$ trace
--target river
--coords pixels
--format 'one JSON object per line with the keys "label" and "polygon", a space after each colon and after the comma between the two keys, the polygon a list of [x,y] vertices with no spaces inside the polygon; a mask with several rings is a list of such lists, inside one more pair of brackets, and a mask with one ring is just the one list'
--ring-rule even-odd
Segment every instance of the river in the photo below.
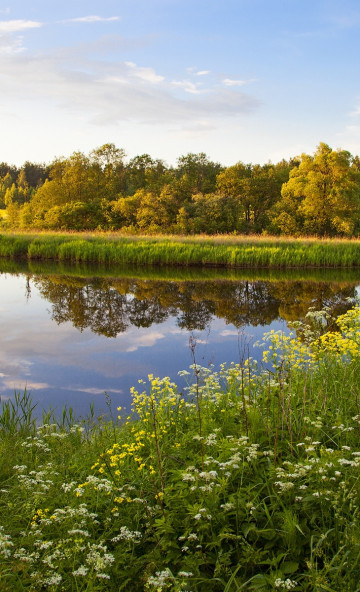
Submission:
{"label": "river", "polygon": [[[119,405],[129,409],[131,404],[130,388],[149,375],[169,376],[183,388],[184,383],[178,372],[189,367],[195,355],[196,364],[218,368],[220,363],[242,362],[248,355],[260,359],[262,350],[253,345],[270,329],[287,331],[289,321],[303,320],[310,306],[320,309],[327,305],[336,317],[352,305],[348,299],[355,299],[360,283],[360,271],[319,270],[282,272],[270,271],[183,270],[179,269],[148,270],[127,268],[107,270],[85,267],[68,267],[54,264],[20,263],[4,260],[0,264],[0,311],[1,315],[0,392],[3,401],[14,396],[14,391],[28,390],[37,404],[37,413],[52,408],[59,413],[64,405],[72,407],[77,415],[85,416],[89,410],[89,403],[93,401],[96,415],[107,411],[105,390],[114,408]],[[191,352],[190,339],[195,343],[195,352]]]}

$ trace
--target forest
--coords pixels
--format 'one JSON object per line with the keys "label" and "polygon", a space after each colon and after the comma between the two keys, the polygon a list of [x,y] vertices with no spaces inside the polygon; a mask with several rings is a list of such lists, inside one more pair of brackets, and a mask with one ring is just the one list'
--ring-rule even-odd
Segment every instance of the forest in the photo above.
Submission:
{"label": "forest", "polygon": [[320,143],[313,155],[306,154],[273,164],[246,164],[242,162],[226,167],[209,159],[205,153],[190,153],[178,158],[176,167],[168,166],[161,160],[152,158],[147,154],[136,156],[127,161],[125,151],[110,143],[91,151],[88,155],[77,151],[67,158],[58,158],[49,165],[26,162],[21,168],[0,162],[0,213],[3,227],[11,229],[120,231],[128,233],[219,234],[224,233],[331,237],[335,236],[356,237],[360,232],[360,158],[343,149],[334,150],[325,143]]}

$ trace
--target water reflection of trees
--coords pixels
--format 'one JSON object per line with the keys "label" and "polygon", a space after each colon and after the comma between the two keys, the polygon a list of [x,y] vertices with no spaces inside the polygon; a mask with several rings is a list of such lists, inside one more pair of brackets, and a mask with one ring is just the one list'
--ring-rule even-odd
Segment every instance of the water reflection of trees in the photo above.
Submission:
{"label": "water reflection of trees", "polygon": [[355,296],[356,283],[297,281],[229,281],[225,280],[205,281],[177,281],[94,278],[88,279],[54,275],[52,276],[36,276],[34,281],[42,296],[52,304],[51,316],[58,324],[70,322],[81,331],[89,327],[94,333],[112,337],[127,330],[128,326],[149,327],[155,323],[161,323],[171,316],[177,318],[178,327],[190,330],[202,330],[209,326],[213,317],[218,317],[238,328],[247,325],[268,325],[271,321],[280,318],[290,321],[304,319],[310,306],[320,309],[327,305],[337,315],[345,311],[349,306],[347,299]]}

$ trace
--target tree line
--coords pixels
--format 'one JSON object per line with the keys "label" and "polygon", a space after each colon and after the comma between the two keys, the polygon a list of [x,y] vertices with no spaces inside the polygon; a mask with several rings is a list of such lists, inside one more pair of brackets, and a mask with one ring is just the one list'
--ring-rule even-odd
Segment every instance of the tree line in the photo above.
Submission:
{"label": "tree line", "polygon": [[298,157],[264,165],[239,162],[229,168],[210,160],[205,153],[189,154],[179,157],[175,167],[169,167],[163,161],[144,154],[126,161],[125,151],[112,144],[106,144],[88,153],[74,152],[69,158],[60,158],[48,165],[27,162],[19,169],[6,163],[0,163],[0,208],[4,210],[3,224],[9,228],[63,230],[121,230],[126,232],[195,234],[200,233],[264,233],[284,235],[357,236],[360,232],[360,158],[340,149],[334,150],[324,143],[320,143],[313,155],[303,154]]}

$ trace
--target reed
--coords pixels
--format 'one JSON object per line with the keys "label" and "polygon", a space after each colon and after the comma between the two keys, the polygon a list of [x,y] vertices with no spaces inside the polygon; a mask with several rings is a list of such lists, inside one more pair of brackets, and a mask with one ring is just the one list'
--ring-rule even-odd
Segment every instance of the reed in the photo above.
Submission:
{"label": "reed", "polygon": [[141,266],[163,266],[247,268],[271,268],[275,269],[294,268],[338,267],[351,268],[360,266],[360,241],[356,240],[285,239],[262,237],[190,237],[131,237],[119,235],[87,234],[80,233],[56,234],[9,234],[0,234],[0,256],[16,259],[25,258],[32,261],[41,260],[52,260],[66,262],[98,263],[106,266],[125,264]]}

